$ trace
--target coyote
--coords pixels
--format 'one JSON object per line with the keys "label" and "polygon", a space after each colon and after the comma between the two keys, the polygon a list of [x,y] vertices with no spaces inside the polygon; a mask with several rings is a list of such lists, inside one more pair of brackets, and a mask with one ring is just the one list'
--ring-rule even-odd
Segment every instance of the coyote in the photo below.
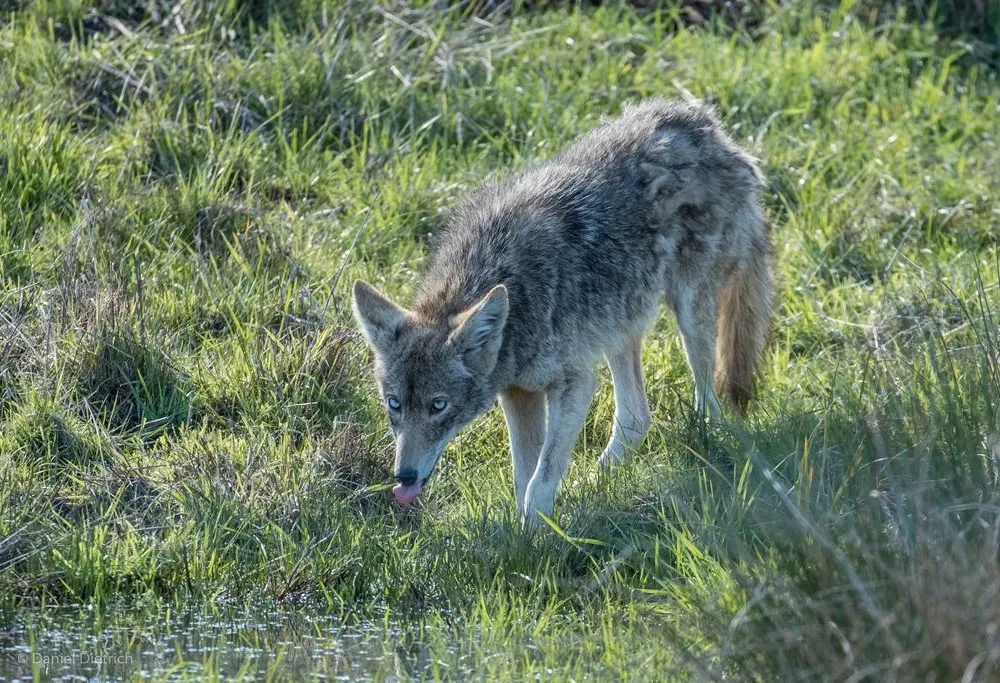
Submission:
{"label": "coyote", "polygon": [[759,197],[764,180],[754,160],[731,141],[708,106],[656,99],[625,108],[618,118],[602,123],[552,160],[512,177],[488,182],[457,207],[438,241],[413,306],[404,309],[363,281],[353,283],[353,312],[374,357],[374,372],[396,441],[394,497],[403,505],[411,504],[427,483],[448,441],[498,399],[508,424],[516,504],[530,527],[538,523],[537,513],[552,515],[556,490],[588,412],[596,384],[593,368],[604,357],[613,380],[615,412],[611,438],[599,461],[603,468],[619,463],[652,426],[641,369],[641,343],[664,297],[675,315],[694,381],[694,407],[701,416],[721,417],[713,379],[722,395],[744,414],[753,389],[753,376],[769,331],[772,309],[772,248]]}

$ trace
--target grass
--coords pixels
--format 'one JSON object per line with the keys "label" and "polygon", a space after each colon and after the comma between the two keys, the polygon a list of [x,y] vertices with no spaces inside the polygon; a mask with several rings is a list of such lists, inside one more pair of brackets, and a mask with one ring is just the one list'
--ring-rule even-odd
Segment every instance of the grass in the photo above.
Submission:
{"label": "grass", "polygon": [[[35,0],[0,16],[0,539],[0,640],[10,652],[54,653],[85,646],[130,655],[160,678],[350,674],[374,678],[780,680],[991,680],[1000,668],[998,539],[1000,535],[1000,328],[997,324],[1000,88],[983,36],[1000,35],[996,14],[974,35],[942,31],[922,12],[875,13],[866,4],[797,2],[766,7],[752,26],[713,20],[688,28],[683,8],[551,7],[484,15],[444,3],[188,3]],[[486,175],[546,158],[626,100],[688,92],[713,102],[740,142],[763,160],[780,271],[781,300],[758,400],[747,421],[705,431],[689,421],[691,384],[672,319],[658,318],[643,358],[656,426],[627,468],[604,481],[594,463],[609,434],[612,395],[604,381],[557,502],[557,530],[526,540],[516,529],[503,418],[494,410],[453,442],[421,510],[398,511],[388,492],[392,446],[348,306],[350,282],[360,276],[405,301],[416,281],[439,216]],[[135,662],[80,670],[108,676],[131,676]],[[42,678],[47,672],[8,660],[0,670]],[[325,647],[317,658],[295,650],[303,641]]]}

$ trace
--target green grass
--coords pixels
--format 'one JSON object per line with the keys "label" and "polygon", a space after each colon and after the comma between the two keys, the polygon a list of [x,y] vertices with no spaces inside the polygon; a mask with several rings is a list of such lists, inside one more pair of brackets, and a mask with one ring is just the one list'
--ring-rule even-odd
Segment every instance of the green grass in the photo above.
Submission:
{"label": "green grass", "polygon": [[[1000,514],[1000,258],[1000,86],[982,37],[1000,35],[999,16],[973,37],[938,31],[918,14],[875,15],[866,4],[801,2],[768,8],[747,28],[716,21],[685,28],[681,9],[543,8],[483,17],[438,2],[407,10],[402,3],[183,3],[37,0],[0,16],[0,604],[1,644],[51,651],[54,628],[136,657],[152,641],[171,651],[157,677],[337,674],[331,659],[298,658],[290,648],[307,633],[338,643],[329,619],[368,638],[351,663],[353,675],[475,679],[909,680],[989,680],[1000,672]],[[688,92],[713,102],[739,142],[762,159],[780,272],[780,307],[761,379],[762,393],[748,420],[708,430],[691,424],[691,380],[669,314],[658,318],[643,357],[656,427],[625,469],[609,479],[597,477],[596,460],[609,434],[613,402],[605,380],[557,501],[557,530],[525,539],[515,523],[504,420],[494,410],[454,441],[420,511],[397,510],[388,491],[392,445],[349,309],[349,283],[361,276],[405,301],[412,291],[441,214],[487,175],[546,158],[629,99]],[[257,635],[219,636],[210,650],[184,650],[192,624],[251,618],[267,626]],[[276,660],[238,649],[289,650]]]}

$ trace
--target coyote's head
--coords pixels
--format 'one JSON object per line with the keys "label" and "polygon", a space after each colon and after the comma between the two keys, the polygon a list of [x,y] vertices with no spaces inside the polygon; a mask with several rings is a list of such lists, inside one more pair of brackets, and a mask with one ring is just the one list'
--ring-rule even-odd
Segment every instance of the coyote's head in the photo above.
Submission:
{"label": "coyote's head", "polygon": [[373,351],[375,376],[396,442],[395,474],[398,484],[392,491],[399,502],[407,506],[415,499],[431,475],[448,442],[466,425],[492,405],[496,394],[489,378],[496,364],[508,311],[507,290],[499,284],[475,305],[445,321],[431,321],[401,307],[364,282],[356,281],[353,290],[353,311],[367,342]]}

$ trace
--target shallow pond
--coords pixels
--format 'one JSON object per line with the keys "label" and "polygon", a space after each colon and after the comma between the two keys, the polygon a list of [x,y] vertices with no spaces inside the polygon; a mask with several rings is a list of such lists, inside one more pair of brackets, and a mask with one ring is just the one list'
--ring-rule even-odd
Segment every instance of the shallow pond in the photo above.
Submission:
{"label": "shallow pond", "polygon": [[0,624],[0,681],[54,680],[61,681],[154,679],[158,680],[249,679],[272,677],[279,679],[310,677],[322,680],[385,680],[464,675],[456,668],[457,660],[433,662],[419,634],[389,624],[347,624],[334,616],[262,608],[258,617],[247,611],[204,614],[165,611],[157,617],[145,610],[142,622],[125,613],[97,615],[84,610],[70,608],[48,609],[41,611],[24,611],[4,616]]}

